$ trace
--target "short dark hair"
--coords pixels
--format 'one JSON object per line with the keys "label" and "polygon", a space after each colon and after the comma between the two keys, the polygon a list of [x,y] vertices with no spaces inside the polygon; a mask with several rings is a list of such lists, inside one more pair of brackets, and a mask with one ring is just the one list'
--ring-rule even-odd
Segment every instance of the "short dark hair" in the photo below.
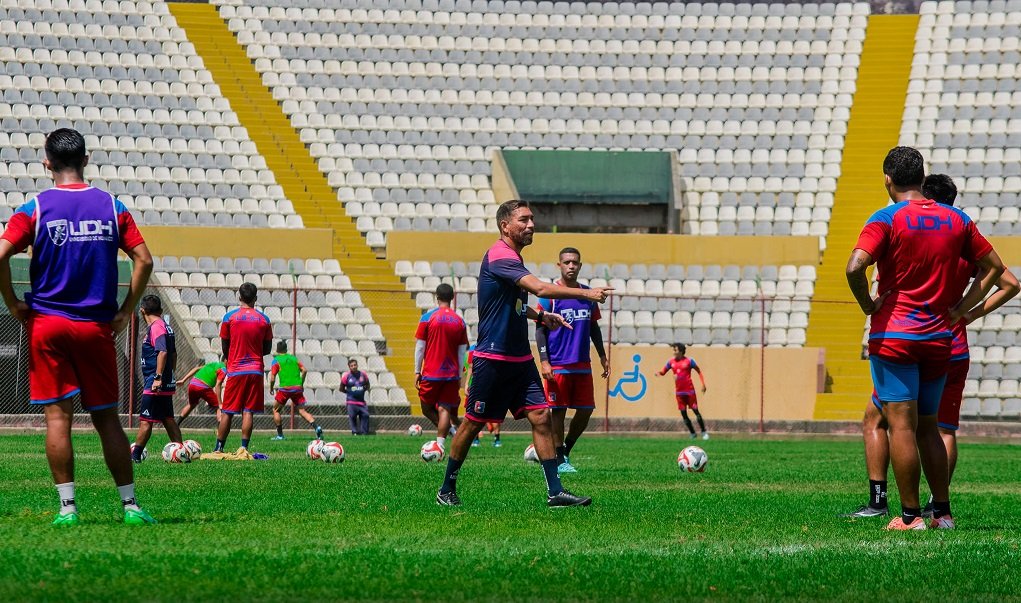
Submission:
{"label": "short dark hair", "polygon": [[280,340],[277,344],[276,349],[278,354],[283,354],[287,352],[287,344],[285,340]]}
{"label": "short dark hair", "polygon": [[356,358],[349,358],[347,362],[348,366],[353,363],[357,364],[358,362]]}
{"label": "short dark hair", "polygon": [[889,150],[883,164],[883,171],[885,175],[889,176],[893,185],[900,187],[921,186],[925,178],[923,157],[919,151],[911,147],[899,146]]}
{"label": "short dark hair", "polygon": [[952,178],[945,174],[929,174],[924,180],[922,186],[922,191],[926,198],[935,200],[939,203],[952,206],[957,198],[958,192],[957,188]]}
{"label": "short dark hair", "polygon": [[238,290],[239,297],[241,301],[247,304],[253,304],[257,298],[257,287],[254,283],[246,282],[241,284]]}
{"label": "short dark hair", "polygon": [[686,353],[686,345],[682,343],[674,343],[673,342],[672,347],[677,350],[683,355]]}
{"label": "short dark hair", "polygon": [[86,147],[84,138],[78,131],[68,128],[60,128],[50,133],[46,138],[44,148],[46,157],[49,161],[52,170],[58,172],[73,169],[80,172],[84,169],[86,158]]}
{"label": "short dark hair", "polygon": [[161,314],[163,310],[161,300],[157,295],[150,294],[145,296],[141,299],[140,306],[143,312],[148,315],[157,315]]}
{"label": "short dark hair", "polygon": [[577,255],[580,262],[581,258],[581,252],[577,248],[571,247],[566,247],[561,249],[558,255],[558,259],[565,254],[573,254]]}
{"label": "short dark hair", "polygon": [[504,221],[509,220],[514,211],[521,208],[530,208],[529,202],[525,200],[516,199],[512,200],[509,200],[501,204],[498,209],[496,215],[496,220],[498,225]]}
{"label": "short dark hair", "polygon": [[437,286],[435,293],[438,300],[445,303],[450,303],[454,297],[454,289],[450,284],[442,283]]}

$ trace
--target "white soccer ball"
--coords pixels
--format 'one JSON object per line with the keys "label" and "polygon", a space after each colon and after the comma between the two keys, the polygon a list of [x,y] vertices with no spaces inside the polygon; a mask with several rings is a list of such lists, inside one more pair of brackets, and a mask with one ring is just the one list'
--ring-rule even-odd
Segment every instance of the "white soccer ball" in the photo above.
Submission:
{"label": "white soccer ball", "polygon": [[163,460],[169,463],[188,463],[192,461],[191,456],[187,448],[182,443],[170,442],[164,448],[162,452]]}
{"label": "white soccer ball", "polygon": [[202,451],[200,444],[197,441],[193,440],[185,440],[183,443],[184,447],[188,450],[192,460],[200,459]]}
{"label": "white soccer ball", "polygon": [[[143,448],[141,455],[141,459],[144,461],[148,458],[148,454],[147,449]],[[132,443],[130,447],[130,451],[132,455],[133,456],[134,456],[134,452],[137,447],[137,444],[133,443]]]}
{"label": "white soccer ball", "polygon": [[413,424],[408,428],[407,432],[409,436],[418,436],[422,435],[423,431],[422,427],[417,424]]}
{"label": "white soccer ball", "polygon": [[421,446],[421,458],[427,462],[433,462],[440,461],[444,456],[444,448],[435,440],[430,440]]}
{"label": "white soccer ball", "polygon": [[677,459],[679,468],[683,471],[690,472],[704,472],[708,461],[708,457],[705,451],[701,448],[697,446],[690,446],[682,450]]}
{"label": "white soccer ball", "polygon": [[345,457],[345,452],[343,446],[337,442],[328,442],[323,444],[320,450],[320,454],[323,461],[327,463],[339,463],[344,461]]}
{"label": "white soccer ball", "polygon": [[307,445],[306,452],[307,457],[313,460],[320,460],[322,457],[321,453],[324,442],[321,440],[317,439],[312,441]]}
{"label": "white soccer ball", "polygon": [[540,460],[533,444],[529,444],[525,449],[523,457],[526,462],[539,463]]}

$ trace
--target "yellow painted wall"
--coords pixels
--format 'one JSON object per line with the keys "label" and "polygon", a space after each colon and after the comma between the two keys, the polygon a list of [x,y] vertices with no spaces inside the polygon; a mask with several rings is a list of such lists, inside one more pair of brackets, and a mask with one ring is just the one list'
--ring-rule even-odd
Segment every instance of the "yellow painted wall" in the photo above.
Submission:
{"label": "yellow painted wall", "polygon": [[333,258],[332,243],[333,231],[329,229],[290,229],[162,226],[142,225],[140,229],[153,255],[270,258]]}
{"label": "yellow painted wall", "polygon": [[1016,267],[1021,266],[1021,237],[1017,236],[994,236],[992,237],[987,237],[1007,267]]}
{"label": "yellow painted wall", "polygon": [[501,150],[497,149],[493,151],[491,162],[491,166],[492,172],[491,185],[496,203],[502,203],[509,200],[518,198],[518,194],[516,186],[508,169]]}
{"label": "yellow painted wall", "polygon": [[[530,262],[555,262],[560,249],[571,245],[580,249],[586,263],[667,264],[708,265],[712,264],[761,265],[816,265],[819,260],[818,237],[691,236],[682,235],[536,233],[533,244],[525,249],[523,255]],[[497,238],[496,233],[402,232],[389,232],[387,239],[387,258],[392,262],[398,260],[453,261],[478,261]]]}

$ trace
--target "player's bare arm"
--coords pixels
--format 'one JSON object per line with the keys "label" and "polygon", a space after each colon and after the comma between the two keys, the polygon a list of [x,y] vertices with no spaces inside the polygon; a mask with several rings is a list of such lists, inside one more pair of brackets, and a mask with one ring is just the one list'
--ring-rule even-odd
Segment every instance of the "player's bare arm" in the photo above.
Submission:
{"label": "player's bare arm", "polygon": [[701,394],[705,394],[707,390],[704,375],[699,366],[694,366],[693,369],[698,375],[701,383]]}
{"label": "player's bare arm", "polygon": [[974,279],[964,297],[950,312],[951,324],[955,323],[963,317],[968,310],[977,306],[989,293],[1006,270],[1005,266],[995,250],[994,250],[977,260],[976,265],[979,270],[980,276]]}
{"label": "player's bare arm", "polygon": [[561,315],[543,310],[538,310],[530,307],[525,310],[527,318],[535,320],[549,330],[556,330],[557,328],[564,327],[570,330],[573,328]]}
{"label": "player's bare arm", "polygon": [[194,368],[183,377],[177,381],[177,386],[182,386],[186,383],[190,382],[190,381],[199,370],[201,370],[202,366],[199,366]]}
{"label": "player's bare arm", "polygon": [[144,242],[126,251],[133,264],[133,268],[127,295],[122,305],[110,324],[115,332],[121,332],[127,326],[132,313],[137,306],[143,294],[153,268],[153,261],[150,251]]}
{"label": "player's bare arm", "polygon": [[18,252],[8,240],[0,239],[0,295],[2,295],[4,302],[12,316],[24,324],[27,320],[29,315],[29,308],[27,304],[16,296],[13,286],[10,268],[10,258]]}
{"label": "player's bare arm", "polygon": [[548,299],[575,299],[593,301],[599,303],[604,302],[613,288],[607,287],[599,287],[586,289],[562,286],[544,281],[530,274],[520,278],[517,282],[519,287],[538,297]]}
{"label": "player's bare arm", "polygon": [[888,295],[889,291],[875,298],[871,296],[866,270],[874,261],[870,254],[860,249],[854,249],[846,266],[846,277],[850,288],[863,313],[868,316],[876,313],[880,308]]}
{"label": "player's bare arm", "polygon": [[1018,294],[1021,289],[1017,277],[1007,268],[996,283],[997,291],[983,301],[981,305],[970,310],[962,317],[966,325],[994,311]]}
{"label": "player's bare arm", "polygon": [[542,377],[547,380],[553,379],[553,373],[551,365],[549,361],[548,346],[548,330],[545,326],[541,324],[537,326],[535,335],[537,347],[540,359],[540,372]]}

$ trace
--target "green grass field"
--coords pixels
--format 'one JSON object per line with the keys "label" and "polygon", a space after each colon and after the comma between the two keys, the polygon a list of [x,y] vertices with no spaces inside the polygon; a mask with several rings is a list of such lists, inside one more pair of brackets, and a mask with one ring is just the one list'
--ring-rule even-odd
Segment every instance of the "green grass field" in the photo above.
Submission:
{"label": "green grass field", "polygon": [[[52,600],[73,601],[541,600],[546,601],[601,600],[641,601],[708,599],[897,600],[1021,600],[1020,462],[1017,445],[963,444],[953,503],[959,529],[952,532],[886,533],[883,520],[840,520],[834,516],[865,501],[860,442],[852,440],[762,440],[719,437],[703,443],[711,459],[705,474],[680,474],[675,463],[677,452],[690,441],[673,438],[593,437],[582,441],[572,459],[581,472],[564,478],[568,488],[595,498],[590,508],[547,510],[541,471],[521,459],[525,437],[507,436],[503,449],[477,448],[461,473],[458,487],[465,504],[461,509],[440,508],[433,502],[444,464],[418,461],[417,450],[424,439],[400,436],[346,437],[347,461],[334,466],[305,459],[303,433],[277,443],[260,433],[251,448],[271,454],[269,462],[199,462],[171,466],[158,459],[163,434],[150,443],[151,458],[136,469],[140,503],[161,521],[158,526],[132,528],[120,524],[120,506],[92,434],[77,435],[78,502],[84,525],[60,529],[49,525],[57,506],[39,434],[0,434],[0,601]],[[211,436],[196,438],[211,450]]]}

